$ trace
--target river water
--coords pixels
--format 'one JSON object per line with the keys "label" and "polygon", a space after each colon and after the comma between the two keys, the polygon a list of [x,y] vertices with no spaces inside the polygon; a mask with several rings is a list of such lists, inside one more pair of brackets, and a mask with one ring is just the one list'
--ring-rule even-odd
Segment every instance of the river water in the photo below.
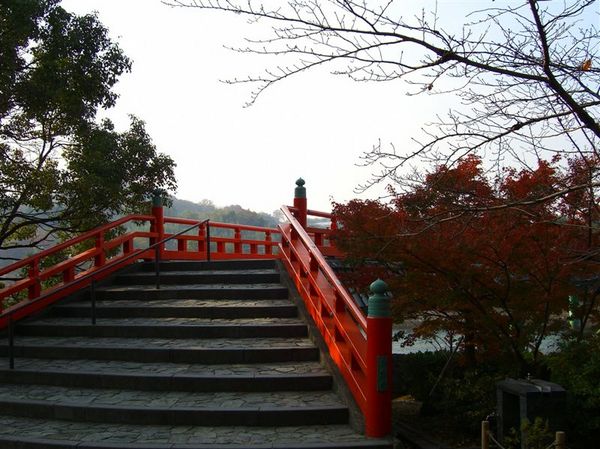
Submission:
{"label": "river water", "polygon": [[[392,341],[392,354],[404,354],[420,352],[431,352],[439,350],[448,350],[450,349],[444,341],[444,332],[439,332],[437,339],[429,339],[425,340],[421,339],[415,341],[413,345],[409,346],[402,346],[402,340],[398,341]],[[550,353],[556,351],[561,339],[560,335],[549,335],[542,342],[540,349],[541,353]],[[393,335],[401,331],[402,331],[408,334],[412,331],[415,324],[405,323],[401,325],[395,325],[393,328]],[[454,343],[456,343],[461,336],[457,334],[454,338]]]}

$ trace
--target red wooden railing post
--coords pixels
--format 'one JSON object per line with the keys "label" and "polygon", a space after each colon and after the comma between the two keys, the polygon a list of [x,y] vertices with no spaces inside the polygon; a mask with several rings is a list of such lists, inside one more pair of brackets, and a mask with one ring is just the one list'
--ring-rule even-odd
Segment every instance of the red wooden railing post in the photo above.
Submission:
{"label": "red wooden railing post", "polygon": [[[150,229],[157,234],[156,242],[161,241],[164,237],[164,220],[163,197],[163,192],[159,189],[153,191],[152,204],[152,214],[155,218],[154,226]],[[161,256],[162,256],[164,248],[163,249],[162,244],[159,251]]]}
{"label": "red wooden railing post", "polygon": [[234,230],[234,241],[235,239],[234,246],[234,253],[239,254],[243,253],[242,252],[241,233],[240,227],[239,229],[237,226]]}
{"label": "red wooden railing post", "polygon": [[317,247],[320,248],[323,246],[323,235],[321,232],[315,231],[314,236],[314,241]]}
{"label": "red wooden railing post", "polygon": [[199,237],[198,244],[198,253],[203,254],[205,251],[206,238],[205,234],[206,232],[206,228],[204,224],[202,224],[202,225],[198,227],[198,239]]}
{"label": "red wooden railing post", "polygon": [[338,228],[337,223],[337,219],[334,217],[332,217],[330,226],[330,230],[332,231],[336,231]]}
{"label": "red wooden railing post", "polygon": [[268,242],[265,244],[264,253],[265,254],[269,255],[273,254],[272,246],[269,244],[272,240],[271,232],[265,232],[265,242]]}
{"label": "red wooden railing post", "polygon": [[95,243],[96,255],[94,258],[94,266],[98,268],[98,267],[102,267],[105,263],[106,259],[104,248],[104,231],[99,231],[95,239]]}
{"label": "red wooden railing post", "polygon": [[41,292],[41,285],[39,277],[40,271],[40,260],[36,257],[29,266],[28,275],[33,281],[33,283],[28,289],[28,299],[34,299],[40,296]]}
{"label": "red wooden railing post", "polygon": [[130,254],[133,250],[133,239],[129,239],[124,241],[122,246],[123,250],[123,254],[126,255]]}
{"label": "red wooden railing post", "polygon": [[391,432],[391,406],[392,384],[392,359],[391,352],[392,320],[390,310],[390,299],[386,294],[389,287],[379,279],[371,284],[370,289],[373,294],[369,298],[368,305],[367,328],[367,408],[365,416],[366,434],[371,437],[381,437],[387,435]]}
{"label": "red wooden railing post", "polygon": [[306,190],[304,186],[305,182],[301,177],[296,182],[295,194],[294,199],[294,207],[296,210],[296,218],[300,225],[306,230],[307,224],[307,203]]}
{"label": "red wooden railing post", "polygon": [[75,267],[73,266],[69,266],[71,267],[66,268],[64,272],[63,273],[63,283],[66,284],[73,281],[75,278]]}

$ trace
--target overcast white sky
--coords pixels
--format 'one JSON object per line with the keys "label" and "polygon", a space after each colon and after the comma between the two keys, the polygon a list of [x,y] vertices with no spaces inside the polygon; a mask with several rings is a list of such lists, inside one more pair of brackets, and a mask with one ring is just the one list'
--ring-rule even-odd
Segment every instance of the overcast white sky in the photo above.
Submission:
{"label": "overcast white sky", "polygon": [[[400,150],[424,123],[448,109],[437,96],[407,97],[404,82],[372,84],[358,83],[317,70],[279,83],[263,94],[253,107],[243,108],[250,95],[249,86],[230,86],[219,80],[257,73],[268,65],[260,57],[231,52],[222,46],[240,44],[248,31],[246,22],[239,17],[192,9],[170,8],[155,0],[63,0],[61,4],[67,10],[79,14],[97,11],[100,19],[133,62],[132,72],[123,76],[116,89],[120,96],[116,107],[106,113],[122,129],[126,127],[129,114],[134,114],[146,121],[148,130],[159,150],[170,155],[177,163],[176,175],[179,183],[177,197],[193,201],[209,199],[221,206],[236,204],[258,211],[271,212],[292,201],[295,180],[300,176],[306,180],[309,208],[329,211],[331,200],[344,201],[356,197],[352,189],[369,178],[371,168],[356,167],[361,153],[370,149],[380,139],[385,144],[393,142]],[[453,6],[474,2],[447,1]],[[381,191],[371,191],[367,196],[377,197]]]}

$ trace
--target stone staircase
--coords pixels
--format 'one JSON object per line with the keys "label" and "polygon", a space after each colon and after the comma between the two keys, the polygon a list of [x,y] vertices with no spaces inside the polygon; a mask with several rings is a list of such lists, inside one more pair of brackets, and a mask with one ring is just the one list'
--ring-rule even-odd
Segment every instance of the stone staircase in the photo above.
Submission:
{"label": "stone staircase", "polygon": [[74,299],[55,306],[44,315],[17,325],[15,342],[15,370],[8,370],[6,338],[1,342],[0,393],[0,448],[38,449],[43,448],[287,448],[391,448],[389,441],[369,439],[354,431],[349,424],[349,410],[332,388],[334,379],[320,360],[321,356],[280,279],[280,274],[274,261],[224,261],[220,262],[162,262],[161,267],[161,288],[156,290],[153,264],[141,263],[114,277],[111,283],[97,289],[97,324],[91,325],[91,304],[88,298]]}

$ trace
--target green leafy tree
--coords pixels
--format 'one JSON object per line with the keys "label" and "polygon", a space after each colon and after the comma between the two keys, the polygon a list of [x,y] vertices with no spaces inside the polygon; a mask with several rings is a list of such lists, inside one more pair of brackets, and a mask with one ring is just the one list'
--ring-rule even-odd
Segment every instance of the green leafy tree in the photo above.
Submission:
{"label": "green leafy tree", "polygon": [[0,144],[0,250],[35,246],[59,233],[63,236],[95,226],[118,214],[140,210],[148,192],[156,188],[172,190],[176,187],[173,170],[175,164],[169,157],[158,154],[141,120],[132,116],[129,130],[118,133],[108,119],[99,124],[94,121],[98,109],[114,106],[117,96],[112,89],[121,74],[131,69],[131,63],[116,43],[111,41],[105,28],[94,14],[79,16],[69,13],[59,6],[59,0],[8,0],[0,3]]}

